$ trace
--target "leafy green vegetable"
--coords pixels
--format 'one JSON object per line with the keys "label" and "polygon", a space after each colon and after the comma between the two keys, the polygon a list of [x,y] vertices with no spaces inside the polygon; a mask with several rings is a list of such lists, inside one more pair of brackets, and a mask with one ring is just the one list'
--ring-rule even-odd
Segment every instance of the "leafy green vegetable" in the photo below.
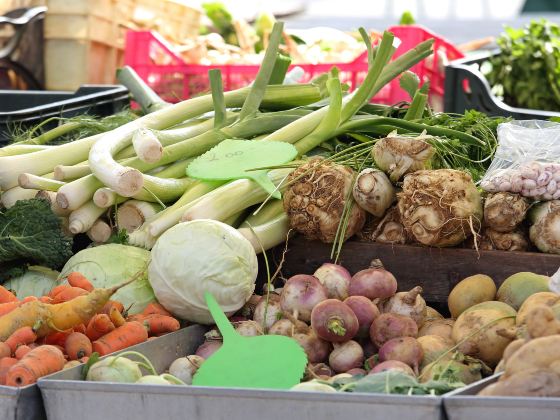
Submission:
{"label": "leafy green vegetable", "polygon": [[56,269],[60,268],[72,255],[72,240],[64,235],[59,217],[53,214],[47,201],[39,199],[19,200],[13,207],[0,212],[0,263],[4,263],[19,260],[33,263]]}
{"label": "leafy green vegetable", "polygon": [[399,371],[391,370],[387,371],[381,372],[364,376],[357,376],[335,381],[333,385],[337,390],[345,392],[379,393],[386,394],[421,395],[441,395],[466,385],[462,382],[448,381],[444,380],[430,381],[423,383],[418,382],[416,378]]}
{"label": "leafy green vegetable", "polygon": [[10,280],[3,283],[3,286],[8,289],[13,291],[18,298],[22,299],[29,296],[42,296],[46,294],[56,286],[59,273],[44,267],[38,266],[30,266],[27,270],[19,276],[15,277]]}
{"label": "leafy green vegetable", "polygon": [[415,94],[418,89],[420,83],[420,79],[415,73],[410,71],[405,71],[402,75],[399,80],[399,84],[402,89],[406,91],[411,98],[413,98]]}
{"label": "leafy green vegetable", "polygon": [[547,20],[543,19],[539,21],[532,21],[524,27],[518,29],[506,27],[505,31],[496,41],[501,50],[500,54],[490,60],[492,68],[486,76],[493,88],[495,94],[502,97],[506,103],[515,106],[532,109],[558,111],[560,110],[560,26]]}

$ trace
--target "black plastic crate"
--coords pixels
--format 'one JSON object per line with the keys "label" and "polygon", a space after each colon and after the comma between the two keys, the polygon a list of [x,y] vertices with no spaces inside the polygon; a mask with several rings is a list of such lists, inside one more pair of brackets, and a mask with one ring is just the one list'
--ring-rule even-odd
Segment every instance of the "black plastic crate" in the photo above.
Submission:
{"label": "black plastic crate", "polygon": [[[84,85],[75,92],[43,91],[28,91],[0,90],[0,146],[9,142],[10,136],[14,129],[27,129],[51,117],[71,117],[85,114],[97,116],[109,116],[130,105],[128,90],[122,85]],[[54,127],[57,123],[53,122],[51,127],[45,125],[46,129]]]}
{"label": "black plastic crate", "polygon": [[479,70],[481,64],[493,56],[499,54],[499,50],[484,53],[454,61],[445,68],[445,80],[444,111],[450,113],[464,113],[465,110],[474,109],[492,116],[499,116],[512,117],[516,119],[546,119],[560,116],[560,112],[519,108],[516,108],[506,104],[491,93],[491,88],[487,79]]}

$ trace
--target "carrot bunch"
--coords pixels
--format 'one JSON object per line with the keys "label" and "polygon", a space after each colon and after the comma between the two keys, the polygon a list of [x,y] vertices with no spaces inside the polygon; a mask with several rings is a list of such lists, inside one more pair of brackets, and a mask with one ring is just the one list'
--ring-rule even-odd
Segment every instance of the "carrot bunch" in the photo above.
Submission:
{"label": "carrot bunch", "polygon": [[[0,285],[0,341],[0,372],[0,385],[23,386],[35,383],[40,377],[87,362],[91,354],[95,352],[102,356],[146,341],[150,338],[178,330],[180,326],[178,321],[160,305],[155,303],[149,304],[141,314],[127,316],[124,306],[120,302],[109,300],[112,293],[103,293],[106,289],[94,289],[93,285],[80,273],[74,272],[67,275],[68,284],[56,286],[44,297],[30,297],[20,300],[10,291]],[[32,322],[35,316],[38,322]]]}

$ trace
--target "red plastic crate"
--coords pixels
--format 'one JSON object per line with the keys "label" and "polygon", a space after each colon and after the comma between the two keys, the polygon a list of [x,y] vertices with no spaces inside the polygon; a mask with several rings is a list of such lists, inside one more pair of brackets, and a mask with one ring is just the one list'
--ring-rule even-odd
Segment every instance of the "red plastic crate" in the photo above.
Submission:
{"label": "red plastic crate", "polygon": [[[221,70],[225,90],[231,90],[248,85],[254,78],[260,66],[254,65],[203,65],[187,64],[160,35],[154,32],[146,31],[129,31],[126,38],[125,57],[125,64],[130,66],[165,100],[175,102],[209,91],[208,70],[217,68]],[[430,80],[430,93],[443,96],[444,82],[444,74],[437,71],[440,57],[438,53],[443,52],[450,61],[459,58],[463,58],[463,54],[447,41],[423,27],[417,25],[395,26],[387,29],[402,41],[393,57],[397,57],[421,42],[431,38],[435,38],[434,49],[436,58],[429,63],[426,59],[411,68],[422,80]],[[340,71],[341,81],[348,84],[352,90],[362,82],[367,72],[367,52],[365,52],[349,63],[298,64],[305,72],[302,82],[306,82],[336,66]],[[378,103],[393,104],[409,99],[407,93],[400,88],[397,79],[379,92],[373,100]]]}

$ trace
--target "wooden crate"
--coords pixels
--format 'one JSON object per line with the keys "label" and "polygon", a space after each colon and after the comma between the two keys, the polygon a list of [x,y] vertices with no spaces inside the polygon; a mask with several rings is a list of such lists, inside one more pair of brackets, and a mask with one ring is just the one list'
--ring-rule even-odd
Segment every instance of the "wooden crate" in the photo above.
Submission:
{"label": "wooden crate", "polygon": [[[433,248],[405,245],[392,245],[354,241],[349,241],[343,246],[340,263],[353,274],[367,267],[372,259],[380,258],[386,269],[395,275],[399,285],[399,290],[408,290],[417,285],[423,286],[423,296],[429,302],[446,302],[450,291],[463,278],[476,274],[487,274],[499,285],[509,276],[518,272],[527,271],[545,275],[553,275],[560,267],[560,255],[526,252],[484,251],[478,252],[470,249],[448,248]],[[299,273],[312,274],[321,264],[330,261],[331,245],[318,242],[309,242],[300,237],[295,237],[290,240],[281,274],[286,278]],[[274,250],[274,262],[280,261],[283,245]]]}

